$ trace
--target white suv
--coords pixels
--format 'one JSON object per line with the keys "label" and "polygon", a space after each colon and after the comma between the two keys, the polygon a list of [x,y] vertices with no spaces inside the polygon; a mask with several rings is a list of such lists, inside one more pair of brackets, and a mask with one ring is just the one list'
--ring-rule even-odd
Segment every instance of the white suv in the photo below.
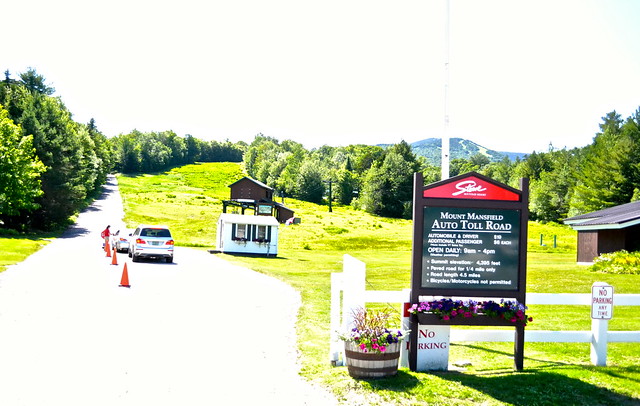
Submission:
{"label": "white suv", "polygon": [[173,262],[174,242],[168,227],[161,225],[139,225],[129,239],[129,243],[128,256],[136,263],[141,257],[152,258],[164,258],[167,263]]}

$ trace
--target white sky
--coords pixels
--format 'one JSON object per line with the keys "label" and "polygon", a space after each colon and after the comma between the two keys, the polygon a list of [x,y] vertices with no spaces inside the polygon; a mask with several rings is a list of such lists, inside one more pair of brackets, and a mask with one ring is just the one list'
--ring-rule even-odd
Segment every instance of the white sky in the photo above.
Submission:
{"label": "white sky", "polygon": [[[31,66],[45,77],[80,123],[95,119],[99,129],[109,137],[135,129],[150,131],[169,130],[207,140],[251,141],[257,133],[300,142],[306,146],[393,143],[441,136],[444,128],[445,0],[329,0],[317,1],[295,0],[109,0],[24,0],[1,5],[0,71],[10,70],[14,78]],[[483,0],[450,0],[449,136],[467,138],[491,149],[516,152],[546,151],[550,142],[557,148],[588,145],[599,128],[603,116],[614,109],[625,119],[640,107],[640,1],[630,0]]]}

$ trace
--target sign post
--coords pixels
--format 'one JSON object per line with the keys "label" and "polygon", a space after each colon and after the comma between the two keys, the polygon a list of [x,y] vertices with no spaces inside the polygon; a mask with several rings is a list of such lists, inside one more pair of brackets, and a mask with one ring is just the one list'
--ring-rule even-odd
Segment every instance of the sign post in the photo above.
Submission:
{"label": "sign post", "polygon": [[613,317],[613,287],[603,282],[595,282],[592,286],[591,314],[592,322],[592,339],[590,353],[591,362],[597,366],[606,366],[608,339],[608,321]]}
{"label": "sign post", "polygon": [[[521,190],[515,189],[473,172],[424,186],[422,174],[416,173],[414,180],[413,221],[414,225],[411,303],[418,303],[421,296],[488,298],[511,298],[525,305],[527,224],[528,220],[528,179],[521,179]],[[425,329],[414,316],[411,323],[410,354],[410,368],[414,371],[426,364],[418,361],[421,343],[424,348],[433,349],[421,342],[420,334]],[[514,355],[515,370],[523,370],[524,322],[513,323],[516,329]],[[485,316],[477,316],[470,322],[468,318],[463,324],[484,325],[505,325],[503,321],[493,320]],[[459,324],[455,318],[450,321],[439,320],[435,315],[432,319],[434,326],[445,326]]]}

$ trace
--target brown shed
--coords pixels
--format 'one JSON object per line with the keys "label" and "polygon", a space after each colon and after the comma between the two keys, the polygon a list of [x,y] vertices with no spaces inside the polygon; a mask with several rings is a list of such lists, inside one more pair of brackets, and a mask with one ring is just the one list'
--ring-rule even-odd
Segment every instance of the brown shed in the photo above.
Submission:
{"label": "brown shed", "polygon": [[258,201],[263,200],[271,201],[273,198],[273,189],[263,183],[248,177],[244,177],[229,185],[231,198],[233,200],[242,200],[242,199]]}
{"label": "brown shed", "polygon": [[275,204],[276,212],[276,217],[280,223],[283,223],[294,216],[294,211],[279,203],[273,203]]}
{"label": "brown shed", "polygon": [[629,203],[577,216],[565,219],[564,223],[569,225],[578,232],[577,263],[592,263],[595,258],[602,254],[623,250],[630,251],[640,251],[640,201]]}

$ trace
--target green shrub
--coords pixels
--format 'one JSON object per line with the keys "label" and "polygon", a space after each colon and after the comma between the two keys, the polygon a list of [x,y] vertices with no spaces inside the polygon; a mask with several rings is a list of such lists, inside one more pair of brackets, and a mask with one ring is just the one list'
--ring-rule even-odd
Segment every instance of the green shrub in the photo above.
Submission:
{"label": "green shrub", "polygon": [[594,264],[589,267],[589,270],[595,272],[619,274],[640,274],[640,252],[628,252],[623,250],[612,253],[607,253],[600,256],[594,260]]}
{"label": "green shrub", "polygon": [[345,233],[349,232],[348,231],[347,229],[335,226],[326,226],[328,227],[324,227],[324,229],[328,234],[335,235]]}

